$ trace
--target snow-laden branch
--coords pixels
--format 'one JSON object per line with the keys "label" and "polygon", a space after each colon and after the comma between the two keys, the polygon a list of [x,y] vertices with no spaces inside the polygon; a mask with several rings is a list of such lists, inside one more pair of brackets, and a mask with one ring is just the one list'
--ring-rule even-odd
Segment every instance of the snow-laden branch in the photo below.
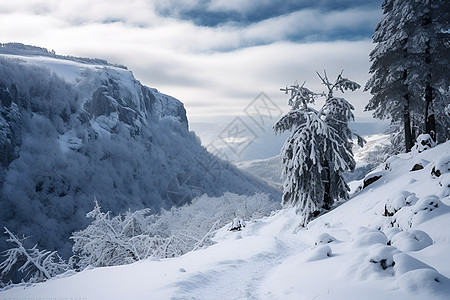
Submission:
{"label": "snow-laden branch", "polygon": [[8,236],[7,242],[9,242],[15,245],[15,247],[5,251],[5,255],[6,259],[0,264],[1,276],[5,277],[14,270],[16,270],[25,274],[25,279],[31,282],[38,282],[47,280],[70,269],[69,265],[63,261],[56,251],[39,250],[36,244],[32,249],[27,249],[24,245],[21,239],[20,239],[8,229],[4,227],[5,232]]}

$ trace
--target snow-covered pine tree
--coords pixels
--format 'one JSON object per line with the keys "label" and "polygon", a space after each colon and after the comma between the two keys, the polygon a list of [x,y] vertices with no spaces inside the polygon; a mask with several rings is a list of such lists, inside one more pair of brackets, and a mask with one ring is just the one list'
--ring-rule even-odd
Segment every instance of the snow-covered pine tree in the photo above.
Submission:
{"label": "snow-covered pine tree", "polygon": [[410,12],[404,16],[403,26],[409,29],[410,35],[405,46],[411,54],[416,63],[409,69],[408,84],[410,89],[414,94],[419,95],[424,103],[425,107],[423,111],[417,113],[422,117],[421,131],[432,136],[435,141],[444,142],[450,138],[450,119],[445,113],[445,107],[449,104],[450,81],[450,2],[447,0],[426,0],[422,1],[410,1]]}
{"label": "snow-covered pine tree", "polygon": [[[20,239],[4,226],[5,233],[10,237],[6,241],[13,243],[15,247],[12,248],[5,251],[5,255],[6,259],[1,263],[0,262],[1,278],[3,283],[19,278],[30,283],[45,281],[55,276],[63,273],[69,270],[70,266],[58,255],[56,251],[39,250],[36,245],[30,249],[28,249],[23,245],[26,238]],[[17,276],[16,272],[18,272],[23,275]]]}
{"label": "snow-covered pine tree", "polygon": [[408,89],[407,83],[408,71],[408,63],[412,62],[404,46],[407,42],[408,34],[401,29],[399,10],[403,10],[409,1],[403,1],[385,0],[382,5],[384,17],[378,25],[373,36],[373,42],[377,44],[374,49],[370,54],[370,58],[372,65],[369,72],[373,75],[366,84],[365,90],[370,90],[371,94],[373,95],[365,109],[373,111],[373,116],[381,119],[390,118],[393,125],[401,122],[403,126],[404,138],[404,150],[409,151],[413,145],[413,140],[411,126],[411,117],[412,107],[420,104],[418,97],[413,97]]}
{"label": "snow-covered pine tree", "polygon": [[378,25],[373,36],[373,40],[376,45],[374,49],[370,54],[372,65],[370,69],[372,76],[366,84],[365,90],[369,90],[373,96],[365,109],[373,111],[373,116],[381,119],[390,118],[394,127],[402,123],[404,146],[402,150],[409,152],[419,131],[424,131],[433,135],[433,131],[437,130],[437,137],[442,141],[448,139],[450,134],[448,133],[449,119],[443,112],[448,99],[449,83],[448,79],[449,65],[449,2],[445,0],[404,1],[398,0],[385,0],[382,5],[384,17]]}
{"label": "snow-covered pine tree", "polygon": [[[301,218],[301,225],[306,225],[315,216],[331,207],[335,200],[348,198],[348,187],[341,174],[346,170],[353,170],[355,166],[352,150],[352,132],[348,127],[348,122],[353,119],[353,106],[343,98],[334,97],[333,91],[338,90],[342,91],[359,89],[359,84],[342,77],[342,73],[338,76],[335,82],[331,83],[325,72],[324,76],[318,74],[323,84],[328,88],[328,93],[314,93],[298,83],[280,90],[291,94],[288,102],[292,109],[275,124],[274,130],[277,134],[286,131],[292,131],[292,135],[286,140],[281,152],[283,167],[283,175],[285,179],[282,204],[295,206]],[[326,99],[324,106],[318,111],[309,106],[316,98],[324,95]],[[358,142],[362,145],[363,139],[358,136]]]}

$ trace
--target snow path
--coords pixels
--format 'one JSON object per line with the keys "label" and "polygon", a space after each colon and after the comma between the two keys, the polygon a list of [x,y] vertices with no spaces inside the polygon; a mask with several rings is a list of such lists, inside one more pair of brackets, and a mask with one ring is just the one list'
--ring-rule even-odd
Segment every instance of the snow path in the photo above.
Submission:
{"label": "snow path", "polygon": [[[259,295],[259,288],[262,282],[273,269],[284,261],[288,257],[298,254],[303,249],[295,248],[278,239],[276,249],[272,252],[266,252],[260,253],[247,260],[236,259],[236,260],[219,261],[216,267],[206,272],[199,272],[192,275],[180,282],[176,283],[177,289],[172,299],[216,299],[218,295],[226,295],[228,299],[261,299],[261,295]],[[305,249],[307,245],[302,245]]]}
{"label": "snow path", "polygon": [[[250,257],[243,259],[239,257],[239,250],[235,258],[217,261],[214,266],[210,269],[193,273],[189,275],[181,281],[175,283],[176,289],[172,299],[217,299],[218,295],[226,295],[226,299],[260,299],[264,298],[260,293],[260,288],[262,283],[273,270],[288,258],[297,255],[309,247],[301,241],[300,235],[292,234],[296,224],[287,220],[290,218],[286,216],[294,212],[289,211],[265,219],[252,222],[241,232],[227,232],[222,230],[218,235],[218,239],[224,238],[229,239],[233,234],[235,241],[252,239],[256,236],[265,237],[261,241],[253,240],[247,245],[254,254]],[[263,251],[258,251],[258,243],[266,243],[270,240],[270,248]],[[278,223],[275,227],[271,226],[267,227],[271,222]]]}

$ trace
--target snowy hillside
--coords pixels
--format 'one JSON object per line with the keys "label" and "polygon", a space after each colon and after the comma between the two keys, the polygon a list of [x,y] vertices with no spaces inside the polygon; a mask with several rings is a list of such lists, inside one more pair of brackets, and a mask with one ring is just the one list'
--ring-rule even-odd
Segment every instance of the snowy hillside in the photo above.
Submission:
{"label": "snowy hillside", "polygon": [[136,299],[347,299],[447,299],[450,294],[450,262],[448,255],[450,248],[450,141],[418,154],[404,154],[392,157],[363,180],[352,184],[354,196],[330,212],[317,218],[305,228],[299,228],[294,209],[284,209],[262,219],[248,221],[246,226],[240,231],[228,231],[225,226],[214,237],[215,245],[174,258],[159,260],[146,260],[130,265],[86,270],[78,274],[71,274],[26,288],[22,286],[0,292],[0,298],[31,298]]}
{"label": "snowy hillside", "polygon": [[[15,44],[0,46],[0,217],[2,225],[19,235],[31,236],[31,241],[46,249],[53,250],[58,249],[63,256],[68,257],[71,253],[72,244],[68,239],[73,231],[85,228],[88,223],[85,215],[94,207],[94,197],[104,209],[116,214],[148,207],[154,212],[184,204],[201,195],[221,196],[225,191],[247,196],[262,192],[268,194],[278,203],[280,192],[209,153],[200,143],[195,133],[189,131],[185,109],[181,102],[152,88],[143,85],[124,67],[112,65],[102,60],[59,56],[37,47]],[[0,236],[0,251],[6,248],[5,235]]]}
{"label": "snowy hillside", "polygon": [[281,170],[281,163],[279,155],[273,157],[265,159],[260,159],[241,162],[237,162],[236,165],[239,168],[267,182],[272,185],[282,188]]}

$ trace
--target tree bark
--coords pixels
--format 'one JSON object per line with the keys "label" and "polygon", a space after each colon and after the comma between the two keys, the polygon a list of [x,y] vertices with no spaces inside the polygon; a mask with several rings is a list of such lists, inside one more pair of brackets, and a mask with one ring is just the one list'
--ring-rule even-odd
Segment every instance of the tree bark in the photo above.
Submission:
{"label": "tree bark", "polygon": [[431,136],[434,141],[436,141],[436,125],[434,112],[430,114],[430,108],[433,98],[432,88],[430,84],[428,82],[425,89],[425,103],[426,101],[425,110],[425,132]]}
{"label": "tree bark", "polygon": [[410,114],[409,107],[409,95],[405,93],[404,97],[406,102],[406,105],[404,109],[404,122],[405,142],[405,148],[406,152],[410,152],[412,148],[413,144],[411,126]]}

